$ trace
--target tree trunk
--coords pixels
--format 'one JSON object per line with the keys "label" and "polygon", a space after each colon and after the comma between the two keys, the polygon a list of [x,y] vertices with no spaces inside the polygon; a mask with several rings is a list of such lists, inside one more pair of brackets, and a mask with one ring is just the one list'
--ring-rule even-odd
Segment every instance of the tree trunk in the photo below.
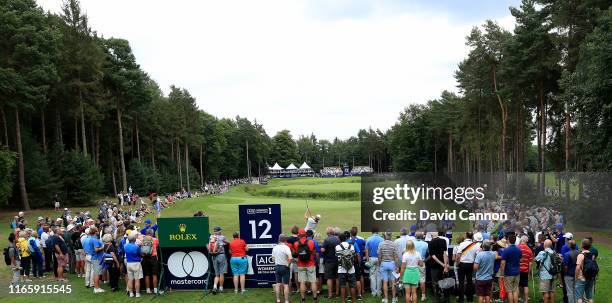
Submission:
{"label": "tree trunk", "polygon": [[5,144],[8,148],[9,144],[8,130],[6,116],[5,114],[4,107],[0,107],[0,118],[2,119],[3,123],[4,136]]}
{"label": "tree trunk", "polygon": [[15,108],[15,128],[16,142],[16,146],[18,157],[18,178],[19,188],[21,196],[22,204],[23,209],[27,211],[31,209],[30,208],[26,187],[25,178],[25,172],[22,146],[20,125],[19,112],[18,108]]}
{"label": "tree trunk", "polygon": [[153,144],[153,140],[152,139],[150,144],[151,146],[151,158],[153,170],[156,171],[155,156],[155,144]]}
{"label": "tree trunk", "polygon": [[187,191],[190,191],[190,187],[189,168],[189,150],[188,145],[185,141],[184,149],[185,147],[185,163],[186,175],[186,179]]}
{"label": "tree trunk", "polygon": [[96,153],[95,162],[97,167],[100,167],[100,127],[98,126],[96,126]]}
{"label": "tree trunk", "polygon": [[204,182],[203,167],[203,146],[201,143],[200,148],[199,166],[200,171],[201,185],[202,188],[204,186]]}
{"label": "tree trunk", "polygon": [[79,101],[81,126],[82,139],[81,137],[82,142],[83,154],[87,156],[87,149],[86,132],[85,127],[84,110],[83,105],[82,92],[80,88],[79,89],[79,97],[80,103]]}
{"label": "tree trunk", "polygon": [[61,114],[59,110],[56,110],[56,136],[57,142],[58,144],[63,145],[63,134],[62,127]]}
{"label": "tree trunk", "polygon": [[183,188],[183,182],[182,175],[181,164],[180,147],[180,141],[181,140],[177,139],[177,143],[176,148],[177,153],[176,157],[177,161],[177,167],[181,191]]}
{"label": "tree trunk", "polygon": [[79,152],[78,132],[78,117],[76,116],[74,116],[74,142],[75,146],[74,148],[76,152]]}
{"label": "tree trunk", "polygon": [[113,187],[114,195],[117,196],[117,191],[116,180],[114,168],[114,165],[112,161],[112,153],[111,151],[111,156],[109,159],[111,172],[112,178],[112,183]]}
{"label": "tree trunk", "polygon": [[42,141],[43,152],[46,156],[47,152],[46,131],[45,118],[45,111],[44,107],[41,111],[41,129],[42,135],[41,133]]}
{"label": "tree trunk", "polygon": [[505,147],[506,142],[507,128],[508,113],[508,109],[507,105],[502,101],[501,97],[498,92],[497,86],[496,69],[494,65],[493,70],[493,76],[494,88],[497,99],[500,106],[501,115],[502,121],[502,126],[501,149],[501,154],[500,158],[501,162],[501,169],[504,173],[506,169],[506,145]]}
{"label": "tree trunk", "polygon": [[122,190],[123,192],[127,192],[127,179],[125,161],[124,157],[123,136],[122,131],[123,133],[122,122],[122,115],[121,110],[118,106],[117,111],[117,120],[118,124],[119,140],[119,147],[121,171],[122,179]]}
{"label": "tree trunk", "polygon": [[136,117],[136,122],[135,120],[136,126],[136,138],[137,154],[137,158],[140,163],[141,161],[140,147],[139,136],[139,126],[138,117]]}
{"label": "tree trunk", "polygon": [[546,186],[545,179],[546,181],[545,170],[545,155],[546,133],[546,104],[544,96],[543,86],[540,85],[539,93],[540,99],[540,108],[541,112],[540,116],[541,120],[541,133],[540,137],[541,141],[541,152],[540,157],[541,165],[541,172],[542,176],[541,179],[542,185],[541,189],[544,194]]}
{"label": "tree trunk", "polygon": [[566,204],[569,204],[570,200],[570,188],[569,184],[570,180],[569,172],[570,144],[570,124],[569,107],[567,103],[565,105],[565,179],[566,177],[565,184],[565,196]]}

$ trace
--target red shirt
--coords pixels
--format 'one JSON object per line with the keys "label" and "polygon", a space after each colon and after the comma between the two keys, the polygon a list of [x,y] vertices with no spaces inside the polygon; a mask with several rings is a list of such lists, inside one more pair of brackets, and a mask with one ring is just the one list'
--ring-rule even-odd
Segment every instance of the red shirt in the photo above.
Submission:
{"label": "red shirt", "polygon": [[298,252],[298,248],[300,244],[306,242],[304,241],[308,241],[308,244],[307,242],[308,247],[311,252],[311,257],[309,261],[302,261],[298,258],[297,257],[298,267],[310,267],[315,266],[315,254],[316,254],[314,242],[305,238],[300,238],[299,240],[294,243],[293,247],[294,251]]}
{"label": "red shirt", "polygon": [[529,267],[534,258],[532,250],[525,244],[522,243],[517,246],[521,250],[522,254],[520,261],[520,272],[524,273],[529,272]]}
{"label": "red shirt", "polygon": [[230,242],[229,246],[232,258],[233,257],[242,257],[246,256],[246,242],[239,238],[237,238]]}

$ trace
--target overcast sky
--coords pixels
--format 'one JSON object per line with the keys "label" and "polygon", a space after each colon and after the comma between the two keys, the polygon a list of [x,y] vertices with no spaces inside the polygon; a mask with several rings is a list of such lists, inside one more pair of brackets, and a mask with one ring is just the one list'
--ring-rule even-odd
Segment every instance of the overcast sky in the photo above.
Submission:
{"label": "overcast sky", "polygon": [[[167,92],[171,84],[186,88],[197,100],[199,107],[218,117],[242,116],[262,123],[270,136],[282,129],[289,129],[294,136],[314,134],[321,139],[348,138],[362,128],[387,129],[396,121],[400,111],[410,103],[421,103],[439,96],[443,89],[456,90],[453,76],[458,64],[466,55],[465,38],[472,26],[481,24],[487,19],[494,19],[508,29],[512,29],[514,22],[507,7],[520,4],[517,0],[361,1],[357,0],[273,1],[222,1],[82,0],[82,6],[89,17],[91,27],[101,35],[129,39],[139,65]],[[45,10],[59,12],[62,0],[38,0]]]}

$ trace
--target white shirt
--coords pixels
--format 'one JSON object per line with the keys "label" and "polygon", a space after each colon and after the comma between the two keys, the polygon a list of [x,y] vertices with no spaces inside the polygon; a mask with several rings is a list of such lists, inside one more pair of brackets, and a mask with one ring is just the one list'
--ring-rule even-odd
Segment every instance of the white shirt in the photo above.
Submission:
{"label": "white shirt", "polygon": [[49,237],[50,236],[47,232],[43,232],[40,237],[41,243],[43,248],[46,248],[46,241]]}
{"label": "white shirt", "polygon": [[316,230],[318,224],[315,219],[311,217],[307,219],[307,223],[305,229],[306,231],[311,230]]}
{"label": "white shirt", "polygon": [[480,243],[477,243],[473,245],[467,250],[465,249],[473,243],[473,241],[469,239],[465,239],[461,244],[460,243],[457,250],[457,254],[460,254],[460,262],[465,263],[474,263],[475,257],[476,259],[476,254],[480,247]]}
{"label": "white shirt", "polygon": [[[352,251],[355,252],[354,246],[346,242],[339,243],[341,244],[336,245],[335,249],[336,253],[337,253],[343,250],[347,249]],[[355,273],[355,269],[353,265],[350,270],[347,271],[345,268],[340,265],[338,267],[338,273],[344,273],[353,274]]]}
{"label": "white shirt", "polygon": [[289,257],[290,259],[292,254],[290,249],[287,245],[283,244],[279,244],[273,247],[272,254],[275,264],[276,265],[280,265],[289,266]]}
{"label": "white shirt", "polygon": [[407,269],[409,267],[419,267],[418,263],[423,260],[419,252],[415,251],[415,253],[413,254],[406,252],[403,253],[402,258],[402,263],[406,265]]}

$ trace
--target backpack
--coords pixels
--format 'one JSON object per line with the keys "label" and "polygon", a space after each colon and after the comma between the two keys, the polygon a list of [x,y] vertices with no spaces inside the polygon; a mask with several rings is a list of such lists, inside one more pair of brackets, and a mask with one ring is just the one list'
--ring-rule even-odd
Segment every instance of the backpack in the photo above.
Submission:
{"label": "backpack", "polygon": [[307,262],[311,260],[311,256],[312,252],[308,244],[311,240],[307,240],[303,242],[298,242],[298,246],[297,250],[298,260],[303,262]]}
{"label": "backpack", "polygon": [[583,276],[588,280],[592,280],[596,278],[598,274],[599,270],[598,264],[597,263],[593,258],[593,254],[591,253],[582,253],[584,256],[583,266],[582,270],[583,272]]}
{"label": "backpack", "polygon": [[47,249],[49,249],[53,251],[55,251],[54,245],[53,236],[49,236],[45,241],[45,245]]}
{"label": "backpack", "polygon": [[344,245],[340,244],[341,248],[341,250],[337,252],[336,253],[339,263],[339,265],[343,268],[348,272],[352,267],[353,269],[355,258],[355,251],[350,249],[352,248],[351,244],[349,244],[348,248],[345,248]]}
{"label": "backpack", "polygon": [[547,251],[547,258],[551,257],[550,262],[550,268],[545,268],[550,275],[555,276],[562,272],[562,260],[560,256],[556,253],[548,253]]}
{"label": "backpack", "polygon": [[[10,253],[11,249],[15,249],[15,247],[10,246],[4,248],[4,263],[9,266],[13,263],[11,259]],[[15,258],[18,258],[19,260],[19,255],[17,252],[17,250],[15,250]]]}
{"label": "backpack", "polygon": [[145,236],[142,242],[141,249],[141,254],[144,256],[150,256],[152,255],[153,247],[153,242],[151,236]]}
{"label": "backpack", "polygon": [[223,244],[221,243],[220,245],[219,240],[216,236],[214,236],[210,239],[213,240],[209,242],[208,247],[209,254],[215,256],[219,254],[220,254],[221,249],[220,248]]}

